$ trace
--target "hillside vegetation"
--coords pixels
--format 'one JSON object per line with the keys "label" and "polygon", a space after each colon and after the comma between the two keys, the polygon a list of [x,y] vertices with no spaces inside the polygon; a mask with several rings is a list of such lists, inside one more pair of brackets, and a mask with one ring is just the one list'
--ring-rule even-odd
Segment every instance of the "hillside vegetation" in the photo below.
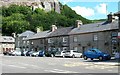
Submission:
{"label": "hillside vegetation", "polygon": [[8,7],[1,7],[0,9],[2,9],[2,13],[1,11],[0,14],[2,14],[2,34],[5,35],[10,35],[14,32],[18,34],[19,33],[21,33],[27,30],[30,30],[36,32],[36,28],[39,27],[43,30],[49,30],[51,26],[51,25],[55,24],[59,27],[64,27],[73,26],[75,25],[75,21],[78,20],[82,20],[84,24],[89,23],[91,23],[91,21],[82,17],[82,16],[75,13],[75,11],[74,11],[69,7],[66,5],[62,5],[61,3],[61,14],[59,14],[55,12],[54,11],[54,10],[49,12],[45,12],[44,10],[37,8],[36,10],[32,11],[33,10],[29,7],[25,6],[12,5]]}

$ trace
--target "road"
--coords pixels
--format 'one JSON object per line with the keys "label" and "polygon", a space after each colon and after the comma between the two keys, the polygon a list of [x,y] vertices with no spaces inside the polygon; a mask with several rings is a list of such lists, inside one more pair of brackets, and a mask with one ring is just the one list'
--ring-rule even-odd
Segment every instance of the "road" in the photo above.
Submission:
{"label": "road", "polygon": [[49,57],[30,57],[14,56],[2,56],[2,59],[0,59],[0,66],[2,66],[2,73],[118,73],[118,66],[101,65],[97,65],[93,64],[98,62],[97,60],[95,61],[88,60],[86,61],[81,58],[59,58],[53,57],[55,58]]}

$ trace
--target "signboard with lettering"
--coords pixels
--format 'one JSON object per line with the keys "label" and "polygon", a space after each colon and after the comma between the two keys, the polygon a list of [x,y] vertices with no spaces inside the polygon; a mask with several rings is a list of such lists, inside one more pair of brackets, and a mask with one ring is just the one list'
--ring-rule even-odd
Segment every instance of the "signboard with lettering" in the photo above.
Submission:
{"label": "signboard with lettering", "polygon": [[118,38],[120,38],[120,32],[118,32]]}

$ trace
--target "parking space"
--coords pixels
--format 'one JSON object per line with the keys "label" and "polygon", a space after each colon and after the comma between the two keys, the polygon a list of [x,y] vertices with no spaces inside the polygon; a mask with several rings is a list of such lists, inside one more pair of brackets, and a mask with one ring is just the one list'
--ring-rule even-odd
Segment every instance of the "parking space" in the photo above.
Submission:
{"label": "parking space", "polygon": [[5,73],[118,73],[118,66],[103,65],[95,64],[96,62],[89,60],[87,61],[83,60],[83,58],[63,58],[53,57],[55,58],[49,57],[33,57],[17,56],[3,56],[1,62],[2,60],[2,72]]}

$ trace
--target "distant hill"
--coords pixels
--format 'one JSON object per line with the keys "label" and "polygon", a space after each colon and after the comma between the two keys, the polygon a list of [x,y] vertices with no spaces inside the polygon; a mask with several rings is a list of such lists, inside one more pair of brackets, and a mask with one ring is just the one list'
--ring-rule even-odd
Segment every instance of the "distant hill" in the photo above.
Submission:
{"label": "distant hill", "polygon": [[1,10],[2,8],[2,12],[0,12],[0,14],[2,14],[3,21],[2,22],[2,30],[3,35],[11,35],[13,32],[19,34],[17,33],[21,33],[27,30],[30,30],[36,32],[36,29],[39,28],[42,30],[49,30],[53,24],[57,25],[59,27],[66,27],[73,26],[75,25],[75,21],[77,20],[81,20],[84,24],[91,23],[92,23],[92,21],[85,18],[80,15],[76,14],[76,12],[71,9],[71,8],[66,5],[61,5],[63,4],[59,3],[60,11],[60,13],[55,11],[55,9],[51,9],[51,11],[47,11],[47,13],[44,9],[38,8],[34,9],[36,10],[31,9],[31,7],[24,5],[12,5],[12,4],[8,7],[0,7]]}
{"label": "distant hill", "polygon": [[95,20],[92,20],[92,22],[97,23],[95,22],[100,22],[108,20],[106,19],[99,19]]}

